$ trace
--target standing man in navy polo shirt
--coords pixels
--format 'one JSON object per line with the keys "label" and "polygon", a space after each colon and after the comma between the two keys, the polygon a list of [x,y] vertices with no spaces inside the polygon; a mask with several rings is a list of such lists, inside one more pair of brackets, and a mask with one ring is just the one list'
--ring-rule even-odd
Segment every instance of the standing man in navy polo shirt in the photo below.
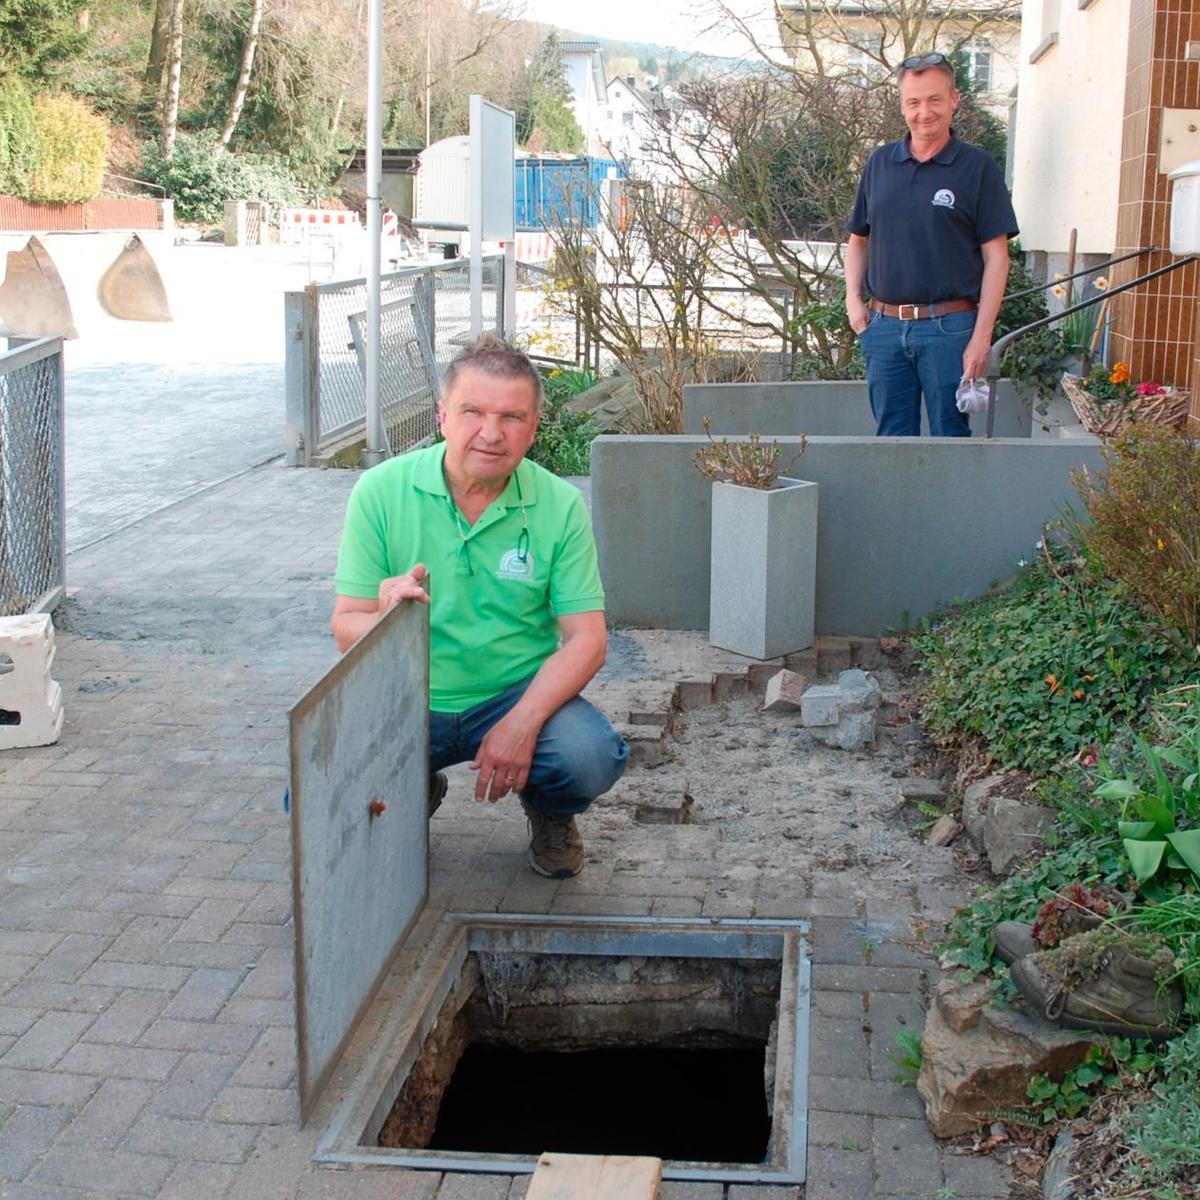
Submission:
{"label": "standing man in navy polo shirt", "polygon": [[844,259],[849,323],[860,338],[866,362],[869,396],[879,435],[919,436],[922,393],[933,436],[971,436],[967,418],[957,410],[955,396],[961,378],[984,378],[993,328],[1003,297],[1009,270],[1008,239],[1017,235],[1017,223],[1002,175],[989,153],[957,139],[951,125],[959,100],[953,67],[943,54],[933,53],[908,57],[899,69],[899,104],[910,133],[902,140],[876,149],[865,167],[848,227],[850,236]]}

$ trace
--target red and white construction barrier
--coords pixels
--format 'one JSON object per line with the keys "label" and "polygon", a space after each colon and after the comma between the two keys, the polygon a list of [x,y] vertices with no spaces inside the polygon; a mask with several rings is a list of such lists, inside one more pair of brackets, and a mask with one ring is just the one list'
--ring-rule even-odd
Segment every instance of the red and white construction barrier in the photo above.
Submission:
{"label": "red and white construction barrier", "polygon": [[[365,228],[357,212],[342,209],[330,210],[315,208],[292,208],[283,210],[280,219],[280,242],[286,245],[304,245],[313,234],[327,235],[343,235]],[[385,237],[397,236],[399,232],[398,217],[394,212],[383,213],[382,232]]]}

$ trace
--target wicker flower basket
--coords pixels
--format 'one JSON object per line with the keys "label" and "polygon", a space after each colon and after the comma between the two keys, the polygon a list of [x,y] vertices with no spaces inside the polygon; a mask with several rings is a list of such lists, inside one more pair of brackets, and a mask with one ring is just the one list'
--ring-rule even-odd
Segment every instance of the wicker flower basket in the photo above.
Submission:
{"label": "wicker flower basket", "polygon": [[1185,391],[1172,390],[1156,395],[1134,396],[1127,402],[1113,401],[1107,402],[1099,401],[1087,391],[1082,380],[1077,376],[1066,374],[1062,377],[1062,387],[1078,417],[1088,432],[1100,437],[1114,437],[1120,434],[1132,423],[1150,423],[1176,427],[1181,427],[1187,418],[1189,393]]}

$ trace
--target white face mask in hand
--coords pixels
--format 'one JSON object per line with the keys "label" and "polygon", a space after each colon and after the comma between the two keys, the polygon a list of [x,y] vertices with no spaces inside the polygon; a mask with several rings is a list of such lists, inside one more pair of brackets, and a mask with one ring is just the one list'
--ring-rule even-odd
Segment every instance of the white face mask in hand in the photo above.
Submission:
{"label": "white face mask in hand", "polygon": [[989,387],[987,379],[968,379],[964,377],[961,381],[956,393],[956,405],[959,412],[964,414],[975,413],[983,413],[987,411],[989,399]]}

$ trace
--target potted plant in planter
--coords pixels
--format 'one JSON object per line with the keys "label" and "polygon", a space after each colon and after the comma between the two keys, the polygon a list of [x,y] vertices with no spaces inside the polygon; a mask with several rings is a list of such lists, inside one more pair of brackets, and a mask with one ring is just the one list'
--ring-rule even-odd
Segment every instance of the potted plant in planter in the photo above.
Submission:
{"label": "potted plant in planter", "polygon": [[758,434],[750,434],[745,442],[714,441],[705,421],[709,442],[694,458],[698,470],[712,481],[710,617],[710,644],[755,659],[771,659],[812,645],[814,637],[817,512],[818,484],[786,476],[808,443],[802,437],[798,453],[784,466],[779,465],[782,449],[777,441],[765,445]]}

